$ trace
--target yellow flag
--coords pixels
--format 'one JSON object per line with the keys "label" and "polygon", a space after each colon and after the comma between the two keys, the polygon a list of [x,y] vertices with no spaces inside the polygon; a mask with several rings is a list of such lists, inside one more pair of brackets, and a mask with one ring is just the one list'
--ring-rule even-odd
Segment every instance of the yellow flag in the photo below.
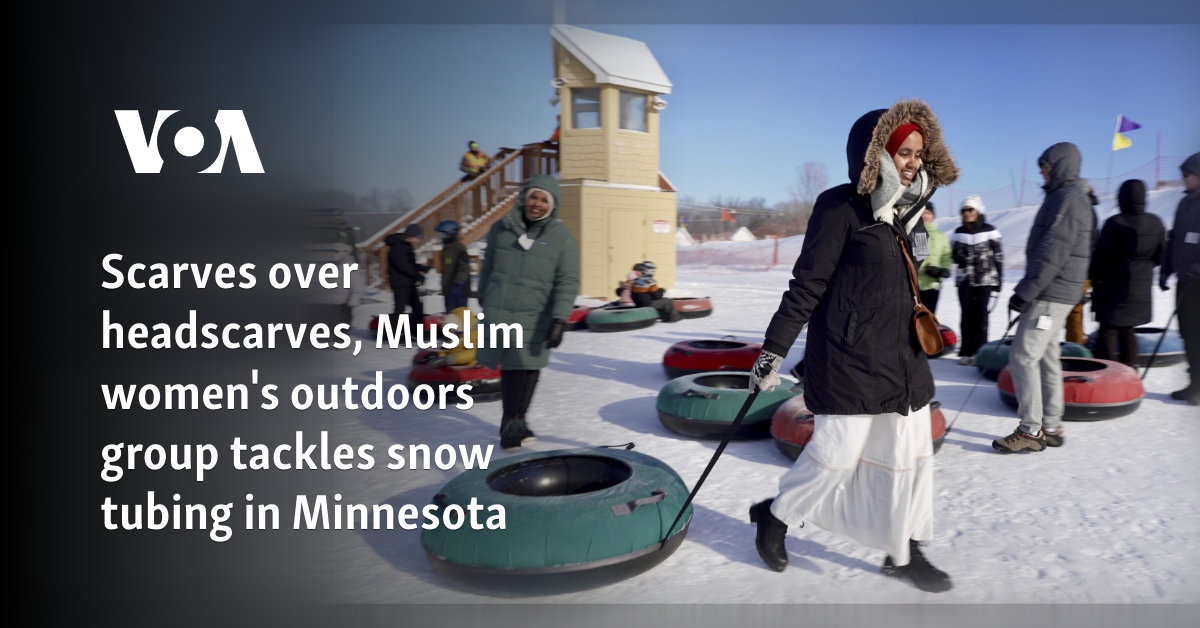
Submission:
{"label": "yellow flag", "polygon": [[1112,143],[1112,150],[1115,151],[1130,147],[1132,143],[1129,139],[1117,131],[1114,135]]}

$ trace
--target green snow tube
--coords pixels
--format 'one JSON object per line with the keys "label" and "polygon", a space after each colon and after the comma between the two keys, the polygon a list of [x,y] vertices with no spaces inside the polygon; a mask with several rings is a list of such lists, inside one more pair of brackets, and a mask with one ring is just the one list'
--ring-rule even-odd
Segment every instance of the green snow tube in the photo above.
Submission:
{"label": "green snow tube", "polygon": [[[663,425],[675,432],[693,437],[717,439],[724,438],[749,394],[749,373],[718,371],[685,375],[672,380],[661,389],[657,399],[657,412]],[[772,416],[779,405],[802,393],[796,381],[783,377],[783,384],[772,391],[764,391],[760,393],[731,438],[737,440],[768,438]]]}
{"label": "green snow tube", "polygon": [[473,499],[483,508],[478,517],[481,524],[496,507],[504,507],[505,529],[472,529],[469,513],[456,530],[443,525],[422,531],[421,540],[433,569],[442,575],[486,592],[504,595],[535,595],[582,590],[604,585],[647,571],[672,554],[683,541],[692,518],[692,506],[678,516],[690,492],[677,473],[661,460],[639,453],[618,449],[596,448],[539,452],[508,457],[496,470],[467,470],[446,484],[432,499],[443,522],[455,511],[466,512]]}
{"label": "green snow tube", "polygon": [[[1010,351],[1013,338],[1007,337],[1000,340],[988,342],[979,347],[975,355],[975,366],[987,379],[996,380],[1001,372],[1008,364]],[[1071,357],[1090,358],[1094,357],[1091,351],[1083,345],[1069,342],[1060,342],[1060,349],[1062,358]]]}
{"label": "green snow tube", "polygon": [[654,308],[648,307],[627,306],[597,307],[587,314],[585,321],[587,329],[596,332],[612,332],[634,330],[648,327],[654,325],[658,318],[658,312]]}

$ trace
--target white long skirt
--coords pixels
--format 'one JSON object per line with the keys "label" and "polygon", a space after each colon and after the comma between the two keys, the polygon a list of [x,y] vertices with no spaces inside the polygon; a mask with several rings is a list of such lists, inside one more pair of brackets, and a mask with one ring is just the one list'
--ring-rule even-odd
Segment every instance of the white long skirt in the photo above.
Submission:
{"label": "white long skirt", "polygon": [[816,415],[813,436],[789,471],[780,480],[780,490],[771,508],[772,514],[792,527],[807,521],[827,530],[847,536],[867,546],[887,551],[897,566],[909,563],[909,540],[927,540],[932,538],[933,455],[930,409],[926,406],[906,416],[895,413],[872,415]]}

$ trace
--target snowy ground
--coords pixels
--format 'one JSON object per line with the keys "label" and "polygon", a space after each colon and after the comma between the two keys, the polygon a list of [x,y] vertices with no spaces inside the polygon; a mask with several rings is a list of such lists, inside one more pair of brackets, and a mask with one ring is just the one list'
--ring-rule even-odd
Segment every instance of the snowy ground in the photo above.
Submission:
{"label": "snowy ground", "polygon": [[[1006,456],[993,452],[989,442],[1016,427],[1015,412],[1001,402],[994,383],[949,355],[931,362],[939,400],[953,429],[936,458],[935,535],[926,554],[954,577],[953,591],[929,595],[878,573],[884,554],[808,525],[788,537],[791,565],[782,575],[766,569],[756,555],[746,509],[751,503],[774,494],[778,479],[790,464],[769,439],[731,442],[696,499],[694,518],[685,541],[671,557],[650,571],[608,586],[564,595],[502,599],[466,589],[435,574],[424,556],[418,531],[373,531],[335,535],[329,562],[339,584],[328,601],[342,603],[602,605],[637,603],[694,604],[1022,604],[1192,605],[1200,601],[1200,526],[1194,509],[1200,498],[1195,472],[1200,450],[1200,409],[1169,399],[1169,393],[1187,383],[1184,365],[1151,368],[1145,379],[1146,396],[1136,413],[1108,421],[1068,423],[1066,447],[1030,455]],[[708,264],[686,263],[688,251],[680,250],[679,282],[671,296],[710,296],[715,306],[713,316],[618,333],[570,332],[542,376],[529,418],[540,439],[527,451],[585,447],[634,441],[638,451],[668,463],[691,488],[708,462],[718,442],[685,438],[666,429],[657,418],[654,401],[667,379],[660,364],[665,350],[677,341],[728,337],[758,343],[789,277],[793,253],[774,269],[710,256]],[[342,441],[374,444],[379,452],[394,443],[497,444],[499,401],[467,409],[346,412],[330,430]],[[353,478],[340,488],[346,502],[423,504],[459,471],[390,471],[378,469],[338,477]],[[369,377],[378,369],[393,382],[403,381],[414,351],[365,349],[359,357],[341,356],[335,372]],[[999,337],[1007,323],[1004,305],[1021,270],[1010,269],[1004,291],[990,318],[991,339]],[[390,295],[383,292],[356,309],[355,326],[364,328],[372,314],[390,309]],[[946,291],[936,312],[944,323],[959,330],[959,308],[954,291]],[[1172,312],[1174,293],[1155,290],[1154,326],[1163,326]],[[1004,234],[1009,247],[1025,243],[1014,218]],[[785,372],[802,356],[803,335],[784,363]],[[1173,209],[1177,191],[1151,205]],[[439,297],[429,297],[429,310],[439,312]],[[1043,616],[1029,625],[1060,625]],[[497,447],[493,467],[507,455]],[[1093,619],[1112,620],[1113,613],[1100,612]],[[799,237],[780,248],[797,250]],[[1096,328],[1089,310],[1086,330]]]}

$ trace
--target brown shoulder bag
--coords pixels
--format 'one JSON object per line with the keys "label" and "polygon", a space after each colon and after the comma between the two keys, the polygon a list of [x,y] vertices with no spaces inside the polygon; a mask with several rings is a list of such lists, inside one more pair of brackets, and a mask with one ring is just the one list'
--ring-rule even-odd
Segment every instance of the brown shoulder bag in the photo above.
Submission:
{"label": "brown shoulder bag", "polygon": [[914,300],[913,320],[913,326],[922,349],[928,356],[939,355],[944,349],[944,342],[939,327],[939,323],[934,313],[920,302],[916,271],[909,255],[906,242],[902,237],[896,236],[901,247],[902,255],[906,264]]}

